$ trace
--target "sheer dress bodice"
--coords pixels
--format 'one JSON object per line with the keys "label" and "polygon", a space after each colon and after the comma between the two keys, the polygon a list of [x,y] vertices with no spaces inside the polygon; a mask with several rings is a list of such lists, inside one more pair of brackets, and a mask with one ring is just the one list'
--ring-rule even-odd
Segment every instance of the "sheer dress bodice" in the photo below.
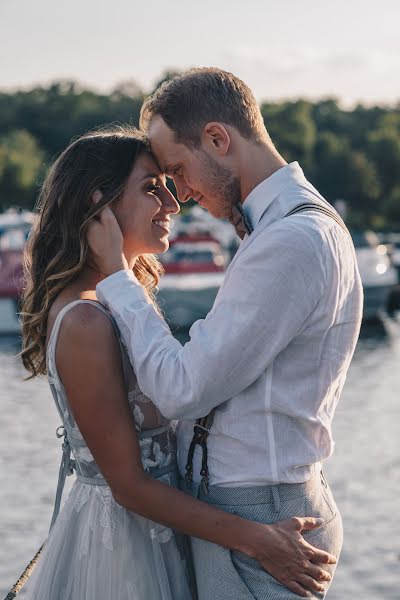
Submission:
{"label": "sheer dress bodice", "polygon": [[[176,463],[175,424],[163,418],[154,404],[140,390],[117,329],[109,313],[98,302],[78,300],[64,307],[58,315],[51,333],[47,350],[47,368],[50,387],[63,423],[57,437],[64,437],[62,458],[51,530],[38,564],[27,585],[27,600],[109,600],[113,598],[120,600],[192,600],[190,585],[194,591],[194,578],[189,576],[191,562],[186,539],[169,528],[127,510],[117,503],[82,435],[71,411],[66,393],[56,368],[56,350],[58,334],[64,315],[80,303],[89,303],[105,313],[112,321],[119,339],[127,396],[140,446],[143,469],[153,478],[173,487],[178,486],[178,472]],[[59,515],[61,496],[66,475],[76,473],[76,479]]]}
{"label": "sheer dress bodice", "polygon": [[175,422],[171,422],[164,418],[154,404],[139,389],[135,375],[130,363],[128,356],[111,315],[99,304],[95,302],[78,300],[67,305],[59,313],[53,327],[47,349],[47,367],[49,383],[69,441],[74,461],[70,466],[75,468],[77,475],[84,478],[103,480],[101,472],[83,438],[71,412],[65,390],[57,371],[56,364],[56,347],[59,332],[64,315],[78,304],[84,303],[91,304],[106,314],[113,322],[120,344],[123,369],[128,401],[133,416],[141,450],[142,463],[145,470],[151,472],[160,469],[166,469],[175,462],[176,449]]}

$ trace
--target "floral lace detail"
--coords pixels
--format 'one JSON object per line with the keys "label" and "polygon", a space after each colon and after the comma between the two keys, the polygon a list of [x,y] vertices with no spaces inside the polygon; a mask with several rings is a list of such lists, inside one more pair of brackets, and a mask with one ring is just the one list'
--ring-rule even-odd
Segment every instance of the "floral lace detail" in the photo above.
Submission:
{"label": "floral lace detail", "polygon": [[76,497],[75,500],[74,506],[75,510],[79,513],[86,504],[89,499],[90,495],[90,490],[89,486],[80,486],[79,492]]}
{"label": "floral lace detail", "polygon": [[137,404],[133,404],[133,413],[135,421],[136,424],[139,430],[141,430],[144,420],[144,416],[142,411],[138,405]]}
{"label": "floral lace detail", "polygon": [[166,543],[170,541],[172,537],[173,533],[171,529],[165,527],[159,524],[155,524],[155,526],[150,529],[150,536],[152,540],[155,540],[160,543]]}
{"label": "floral lace detail", "polygon": [[109,487],[100,488],[96,487],[96,492],[100,497],[103,506],[100,518],[100,523],[103,528],[103,543],[109,550],[113,550],[113,533],[115,529],[115,522],[113,518],[113,509],[117,508]]}
{"label": "floral lace detail", "polygon": [[145,470],[148,471],[152,468],[157,468],[166,467],[170,465],[173,457],[171,452],[167,454],[163,453],[160,446],[159,442],[154,442],[152,438],[145,438],[139,441],[141,452],[142,464]]}
{"label": "floral lace detail", "polygon": [[91,463],[95,462],[92,454],[87,446],[82,446],[84,447],[77,448],[74,453],[75,459],[75,460],[80,463],[82,462]]}

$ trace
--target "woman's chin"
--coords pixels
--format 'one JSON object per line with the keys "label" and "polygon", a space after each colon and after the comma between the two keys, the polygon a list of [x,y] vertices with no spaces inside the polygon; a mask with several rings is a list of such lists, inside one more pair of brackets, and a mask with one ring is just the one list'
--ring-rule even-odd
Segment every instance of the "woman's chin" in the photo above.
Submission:
{"label": "woman's chin", "polygon": [[126,257],[134,255],[135,256],[149,254],[159,254],[163,253],[167,251],[169,247],[169,240],[167,235],[162,238],[157,240],[148,241],[150,242],[142,245],[142,247],[135,246],[135,248],[130,248],[124,247],[124,253]]}
{"label": "woman's chin", "polygon": [[166,252],[169,248],[169,246],[170,246],[168,237],[161,239],[160,242],[160,248],[157,252],[156,250],[155,253],[162,253]]}
{"label": "woman's chin", "polygon": [[169,241],[168,237],[164,237],[164,238],[158,240],[157,242],[150,245],[146,252],[148,254],[161,254],[167,251],[169,247]]}

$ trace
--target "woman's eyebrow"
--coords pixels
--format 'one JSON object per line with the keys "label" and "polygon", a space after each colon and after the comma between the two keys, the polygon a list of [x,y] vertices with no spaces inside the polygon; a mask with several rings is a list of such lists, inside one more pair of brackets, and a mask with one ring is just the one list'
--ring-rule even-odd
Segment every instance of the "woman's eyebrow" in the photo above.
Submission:
{"label": "woman's eyebrow", "polygon": [[142,179],[142,181],[149,179],[157,179],[161,177],[162,177],[163,174],[161,173],[147,173]]}

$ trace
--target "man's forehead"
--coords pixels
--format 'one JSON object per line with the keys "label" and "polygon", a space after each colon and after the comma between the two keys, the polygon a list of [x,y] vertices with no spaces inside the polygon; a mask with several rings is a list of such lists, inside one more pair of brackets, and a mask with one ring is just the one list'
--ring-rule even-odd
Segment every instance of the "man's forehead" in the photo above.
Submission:
{"label": "man's forehead", "polygon": [[147,133],[149,139],[151,143],[170,143],[174,142],[174,136],[173,132],[164,121],[160,116],[156,115],[151,120],[148,126]]}
{"label": "man's forehead", "polygon": [[175,141],[175,137],[173,132],[160,117],[156,116],[151,120],[147,133],[152,152],[156,157],[161,169],[165,172],[168,173],[174,165],[176,161],[181,159],[182,157],[183,146]]}

